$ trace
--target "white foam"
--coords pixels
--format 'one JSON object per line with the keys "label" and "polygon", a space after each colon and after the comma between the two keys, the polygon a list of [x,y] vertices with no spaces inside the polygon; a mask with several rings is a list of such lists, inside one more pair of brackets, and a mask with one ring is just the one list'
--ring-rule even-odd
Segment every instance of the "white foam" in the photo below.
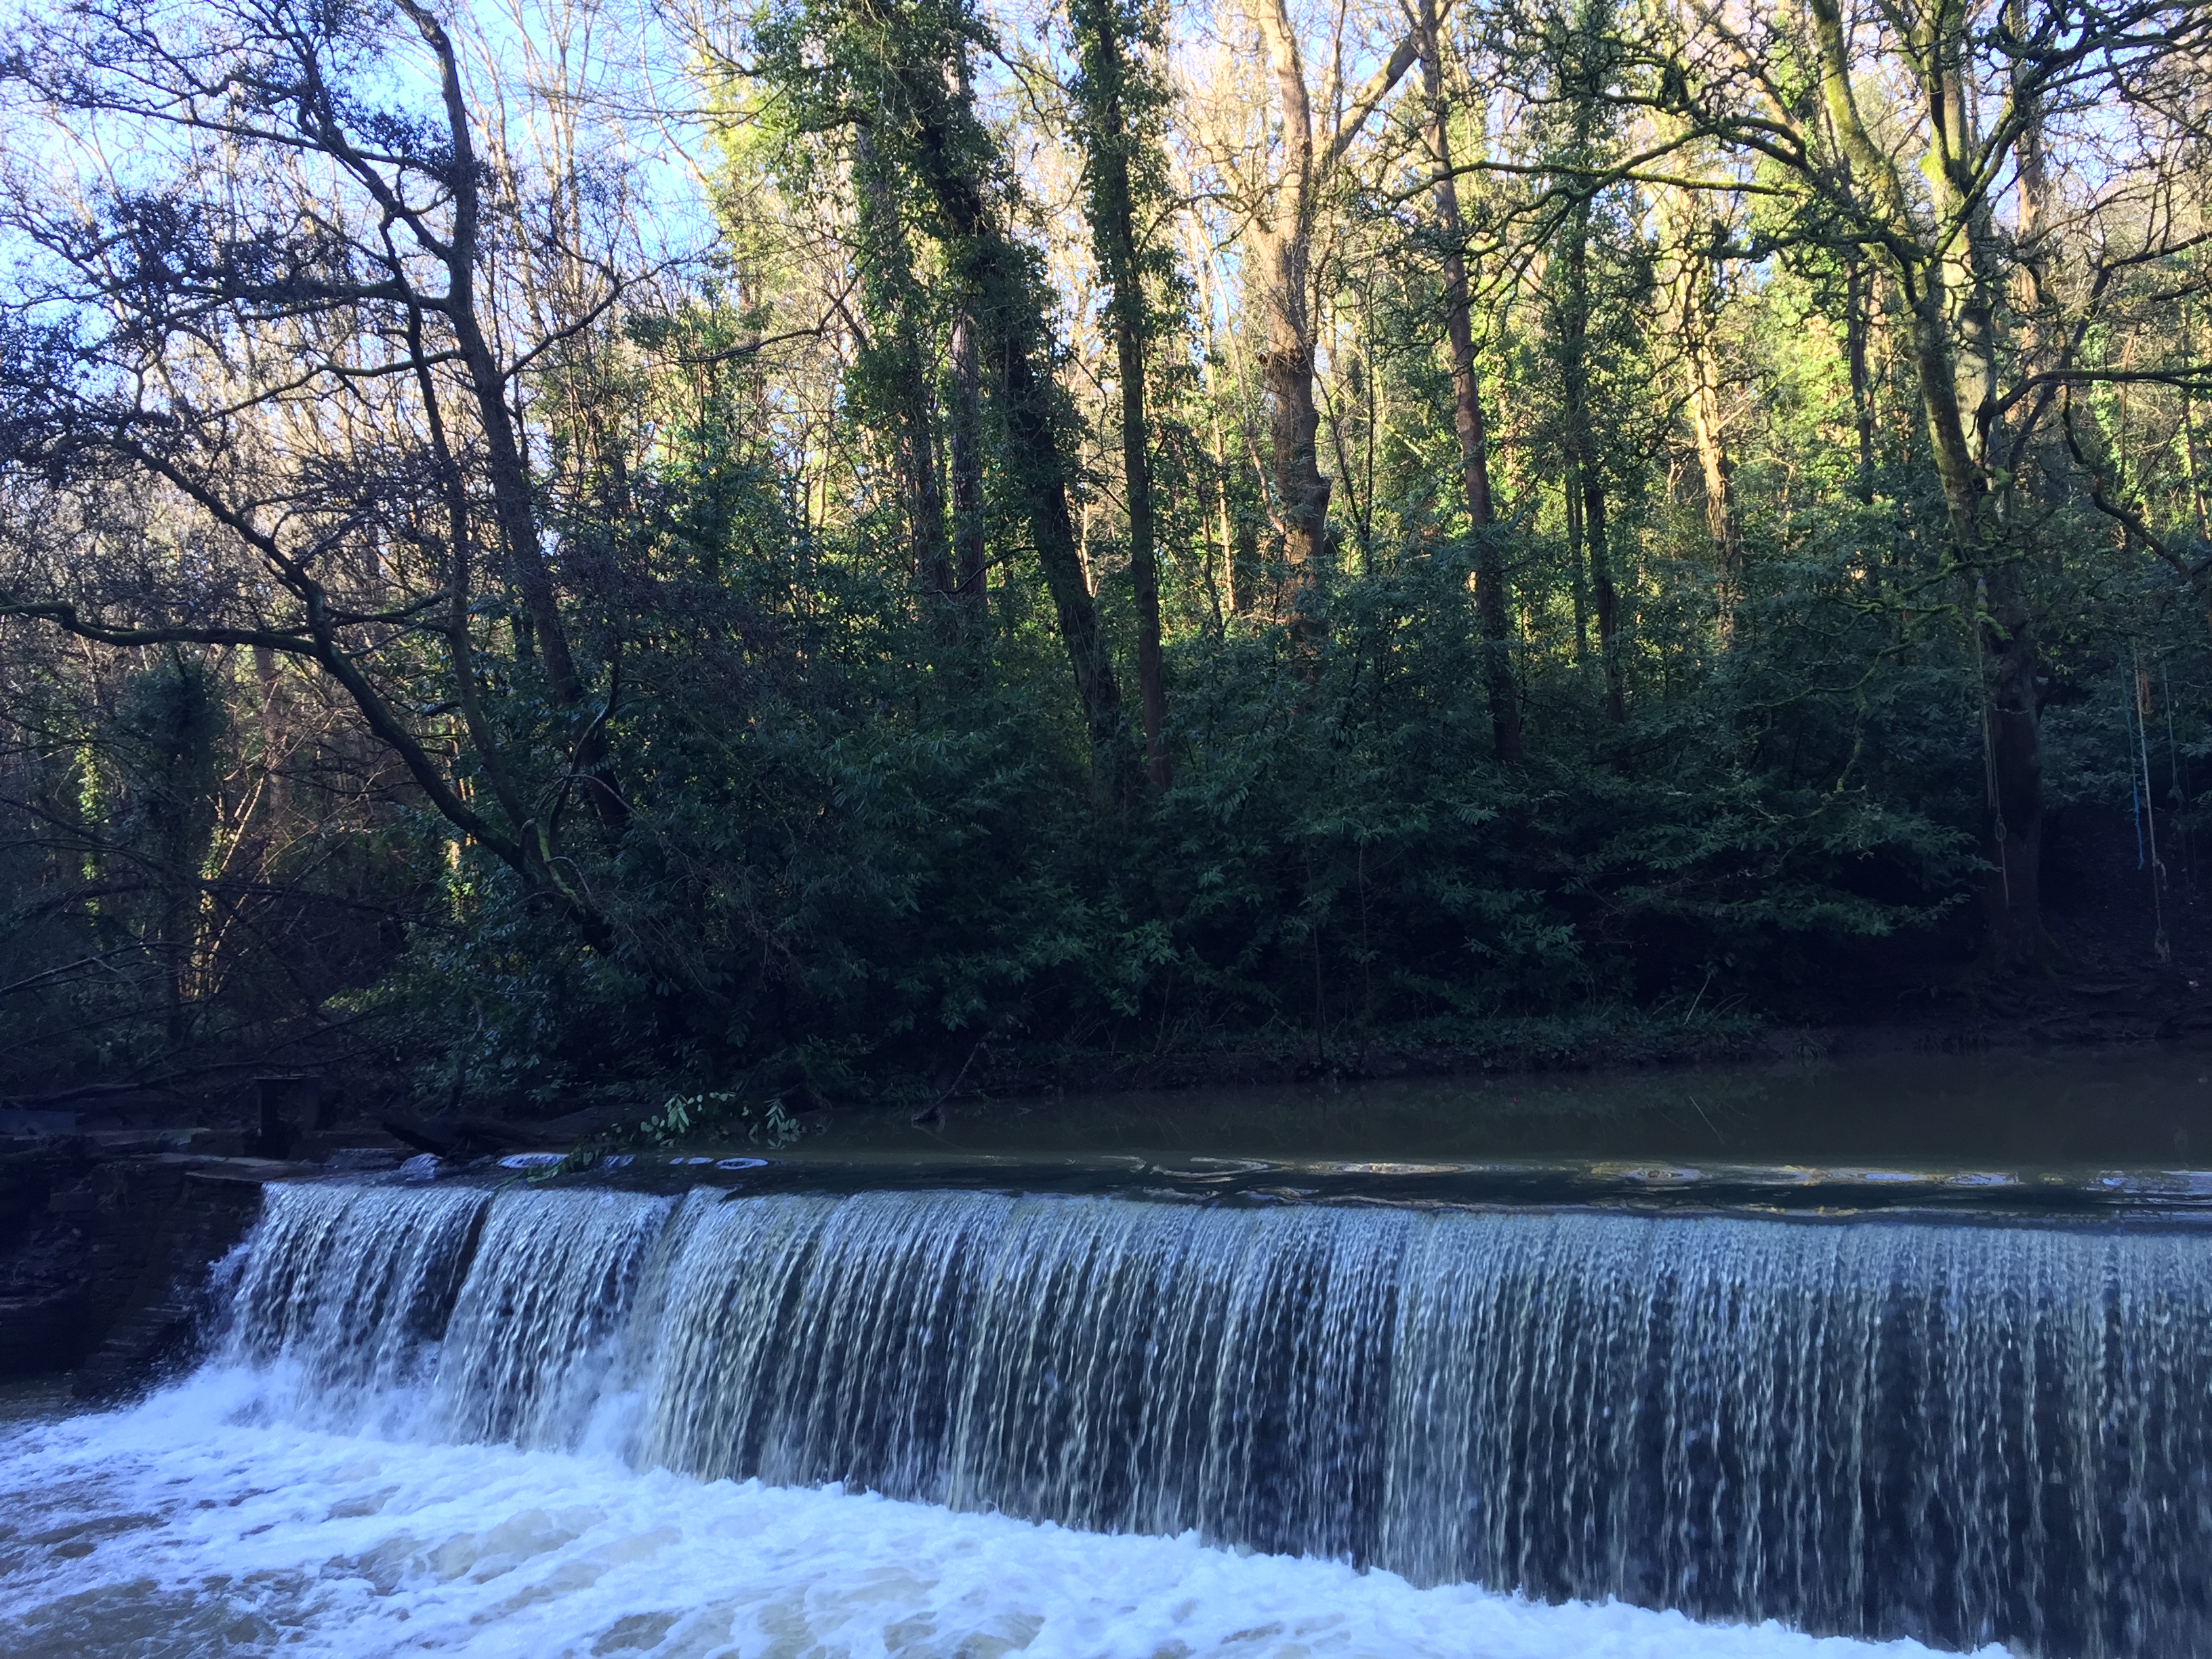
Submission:
{"label": "white foam", "polygon": [[0,1650],[15,1656],[268,1651],[361,1658],[421,1652],[543,1659],[577,1654],[762,1659],[992,1659],[1015,1651],[1040,1659],[1464,1656],[1473,1659],[1830,1659],[1927,1653],[1920,1645],[1816,1639],[1777,1627],[1713,1626],[1620,1604],[1543,1607],[1463,1586],[1418,1590],[1394,1575],[1312,1560],[1237,1555],[1185,1538],[1109,1537],[836,1492],[697,1481],[587,1455],[380,1440],[254,1421],[255,1379],[209,1373],[131,1412],[15,1429],[0,1441]]}

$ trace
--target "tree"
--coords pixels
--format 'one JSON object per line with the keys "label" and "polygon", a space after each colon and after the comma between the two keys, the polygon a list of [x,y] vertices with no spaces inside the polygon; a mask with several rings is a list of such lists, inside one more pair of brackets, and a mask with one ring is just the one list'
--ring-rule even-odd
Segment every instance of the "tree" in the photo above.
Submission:
{"label": "tree", "polygon": [[49,1078],[179,1076],[220,1048],[359,1028],[452,1088],[529,1109],[680,1070],[703,1086],[939,1097],[1004,1044],[1158,1054],[1311,1024],[1315,1047],[1491,1044],[1499,1022],[1647,1018],[1695,1038],[1716,1006],[1832,1018],[1838,942],[1925,925],[1931,944],[1863,961],[1929,983],[1967,944],[1952,908],[1978,890],[1991,959],[2039,963],[2040,768],[2084,811],[2148,799],[2168,850],[2207,735],[2212,551],[2204,543],[2205,22],[2190,7],[1729,11],[1536,0],[1470,12],[1230,8],[1224,26],[1135,0],[977,12],[969,0],[657,8],[635,75],[596,55],[604,0],[527,0],[494,20],[395,1],[53,1],[8,36],[0,425],[0,1057]]}
{"label": "tree", "polygon": [[1614,11],[1608,0],[1579,0],[1577,4],[1541,15],[1536,30],[1552,110],[1538,132],[1537,175],[1546,185],[1530,216],[1543,241],[1547,354],[1558,376],[1556,434],[1563,465],[1563,507],[1570,562],[1577,573],[1587,570],[1607,715],[1617,726],[1627,718],[1620,600],[1608,514],[1618,447],[1604,441],[1617,423],[1607,396],[1608,374],[1634,326],[1635,301],[1644,283],[1635,253],[1616,259],[1608,253],[1626,238],[1609,235],[1618,143],[1612,100],[1620,83],[1620,52],[1613,37]]}
{"label": "tree", "polygon": [[[1317,121],[1303,50],[1288,0],[1259,0],[1255,15],[1277,89],[1279,152],[1255,205],[1251,283],[1265,317],[1266,344],[1259,366],[1269,404],[1271,484],[1285,564],[1290,568],[1293,629],[1310,637],[1320,629],[1316,588],[1327,567],[1331,482],[1319,469],[1320,411],[1315,391],[1314,242],[1332,185],[1363,128],[1418,59],[1420,35],[1418,25],[1401,40],[1381,66],[1343,102],[1342,112],[1325,131]],[[1333,56],[1343,59],[1340,35]]]}
{"label": "tree", "polygon": [[1012,509],[1026,526],[1049,591],[1086,725],[1095,791],[1102,806],[1115,811],[1129,798],[1136,759],[1125,732],[1118,678],[1078,547],[1069,494],[1077,480],[1067,437],[1068,413],[1052,370],[1054,344],[1045,300],[1029,252],[1009,234],[993,198],[1000,161],[996,143],[975,112],[963,61],[975,24],[964,8],[915,2],[866,14],[797,11],[766,35],[765,72],[797,111],[799,131],[825,135],[863,129],[879,163],[901,169],[929,212],[929,229],[943,246],[960,313],[978,333],[979,356],[990,367],[1006,441],[1001,483]]}
{"label": "tree", "polygon": [[[2030,436],[2064,390],[2130,372],[2083,362],[2079,349],[2112,273],[2194,240],[2170,221],[2124,232],[2125,248],[2088,255],[2098,270],[2076,303],[2072,343],[2055,363],[2024,365],[2013,387],[2004,390],[2003,264],[2022,252],[1999,237],[1993,208],[2027,141],[2031,157],[2054,118],[2127,110],[2139,145],[2149,129],[2134,118],[2179,113],[2179,81],[2212,27],[2201,8],[2160,0],[2118,5],[1908,6],[1847,18],[1836,0],[1809,0],[1806,12],[1760,15],[1739,26],[1705,16],[1638,40],[1630,49],[1648,71],[1638,96],[1665,109],[1680,125],[1630,165],[1638,176],[1656,177],[1710,138],[1756,168],[1759,186],[1800,204],[1804,234],[1864,252],[1887,269],[1909,314],[1908,350],[1949,534],[1944,559],[1981,660],[1989,773],[1987,918],[1991,958],[2006,969],[2047,961],[2040,893],[2043,762],[2039,710],[2045,667],[2026,545],[2008,529],[1998,501],[2016,488]],[[2112,211],[2162,172],[2154,149],[2137,149],[2136,162],[2084,206],[2118,231]],[[2057,244],[2033,201],[2046,186],[2033,159],[2027,167],[2029,246],[2047,260]],[[1899,102],[1868,110],[1877,84],[1899,88]],[[1715,188],[1694,171],[1670,182]]]}
{"label": "tree", "polygon": [[1495,754],[1501,762],[1522,760],[1519,699],[1512,677],[1504,564],[1497,532],[1489,470],[1488,445],[1476,372],[1462,216],[1450,143],[1451,107],[1445,84],[1442,41],[1435,0],[1423,0],[1418,17],[1419,46],[1429,107],[1426,131],[1435,173],[1434,197],[1437,233],[1443,246],[1446,331],[1450,350],[1455,427],[1474,555],[1478,628]]}
{"label": "tree", "polygon": [[1080,68],[1074,87],[1085,150],[1088,211],[1095,246],[1109,288],[1109,313],[1115,349],[1131,569],[1137,605],[1139,671],[1147,771],[1154,789],[1169,785],[1158,573],[1146,409],[1147,356],[1152,335],[1146,278],[1158,278],[1169,257],[1146,243],[1138,222],[1139,207],[1155,208],[1164,192],[1156,127],[1165,97],[1143,58],[1160,46],[1158,25],[1146,9],[1116,0],[1076,0],[1070,12]]}
{"label": "tree", "polygon": [[1715,248],[1726,246],[1726,228],[1700,212],[1698,194],[1663,186],[1658,197],[1666,269],[1661,279],[1684,375],[1686,410],[1701,475],[1705,520],[1714,554],[1715,623],[1717,641],[1724,651],[1733,641],[1743,584],[1743,536],[1725,432],[1727,416],[1723,392],[1726,379],[1718,349],[1720,295],[1715,276]]}
{"label": "tree", "polygon": [[[599,905],[563,872],[562,820],[580,796],[618,823],[622,796],[605,775],[604,709],[591,710],[541,529],[539,500],[514,410],[524,368],[620,294],[620,272],[575,249],[600,275],[582,319],[559,319],[556,333],[502,352],[484,297],[528,233],[489,191],[453,40],[441,22],[410,2],[314,9],[180,8],[123,0],[27,22],[10,42],[4,78],[88,158],[80,185],[13,197],[9,227],[31,252],[0,348],[0,466],[93,496],[118,478],[189,502],[233,567],[214,597],[167,580],[134,587],[92,561],[52,557],[22,568],[0,608],[106,645],[246,647],[304,662],[329,676],[439,814],[607,950],[615,936]],[[514,648],[537,663],[559,715],[544,732],[566,759],[548,770],[531,736],[502,734],[485,713],[477,662],[477,556],[488,545],[512,594]],[[418,647],[428,640],[444,651],[443,684],[466,747],[459,768],[441,759],[451,739],[410,713],[427,702]],[[403,74],[388,43],[411,36],[436,96],[429,112],[362,95],[376,76]]]}

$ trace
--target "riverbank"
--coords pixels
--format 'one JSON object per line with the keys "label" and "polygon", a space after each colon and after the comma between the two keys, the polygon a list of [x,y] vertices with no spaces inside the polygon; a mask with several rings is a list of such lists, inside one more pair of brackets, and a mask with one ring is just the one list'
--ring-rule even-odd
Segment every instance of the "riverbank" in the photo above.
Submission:
{"label": "riverbank", "polygon": [[[2051,971],[1996,981],[1940,939],[1876,943],[1839,962],[1829,995],[1802,1005],[1802,1018],[1763,1017],[1692,994],[1650,1006],[1395,1032],[1276,1026],[1255,1037],[1206,1046],[1042,1040],[1016,1033],[975,1043],[933,1079],[839,1094],[793,1087],[784,1102],[811,1146],[851,1139],[922,1139],[1018,1119],[1029,1133],[1052,1120],[1137,1119],[1151,1143],[1172,1146],[1243,1110],[1208,1097],[1231,1091],[1295,1115],[1299,1098],[1425,1100],[1418,1113],[1462,1114],[1513,1126],[1491,1151],[1712,1156],[1743,1152],[1706,1137],[1706,1120],[1725,1122],[1737,1097],[1759,1098],[1745,1121],[1786,1120],[1820,1068],[1887,1067],[1892,1079],[1962,1056],[2087,1065],[2141,1076],[2160,1054],[2191,1054],[2212,1042],[2212,905],[2182,879],[2155,902],[2121,822],[2074,825],[2052,892]],[[260,1181],[271,1174],[385,1167],[423,1152],[457,1161],[519,1150],[564,1151],[659,1111],[673,1087],[613,1089],[536,1112],[421,1098],[404,1073],[246,1073],[195,1096],[104,1088],[45,1110],[0,1105],[0,1378],[72,1372],[92,1397],[134,1386],[185,1346],[195,1315],[189,1291],[249,1224]],[[2013,1126],[1998,1155],[2097,1161],[2101,1147],[2151,1162],[2212,1157],[2212,1125],[2196,1122],[2194,1103],[2160,1096],[2046,1110],[2002,1090],[1974,1109],[1989,1124]],[[1393,1108],[1337,1115],[1370,1155],[1382,1156]],[[1555,1126],[1579,1121],[1612,1146],[1558,1144]],[[1644,1117],[1574,1103],[1603,1099],[1652,1102]],[[1838,1152],[1899,1155],[1876,1140]],[[1552,1102],[1541,1110],[1517,1109],[1522,1094]]]}

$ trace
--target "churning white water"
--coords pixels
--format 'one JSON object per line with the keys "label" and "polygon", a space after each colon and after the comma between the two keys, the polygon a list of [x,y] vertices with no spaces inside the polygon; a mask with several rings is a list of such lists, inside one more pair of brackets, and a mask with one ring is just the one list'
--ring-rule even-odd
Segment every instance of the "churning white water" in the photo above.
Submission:
{"label": "churning white water", "polygon": [[1623,1605],[1544,1607],[1463,1586],[1418,1589],[1396,1577],[1333,1563],[1231,1553],[1186,1538],[1110,1537],[909,1503],[634,1470],[607,1455],[411,1443],[265,1423],[263,1378],[213,1370],[133,1412],[19,1431],[0,1443],[0,1651],[13,1659],[185,1659],[257,1653],[372,1659],[410,1654],[721,1659],[1842,1659],[1927,1653],[1911,1642],[1881,1648],[1768,1628],[1715,1627]]}
{"label": "churning white water", "polygon": [[21,1431],[0,1455],[6,1653],[246,1650],[815,1654],[1777,1654],[1865,1650],[1817,1634],[2011,1645],[2057,1659],[2212,1653],[2212,1238],[2174,1230],[1159,1203],[1121,1198],[929,1193],[753,1196],[359,1185],[272,1188],[261,1224],[229,1269],[228,1334],[199,1376],[134,1413]]}

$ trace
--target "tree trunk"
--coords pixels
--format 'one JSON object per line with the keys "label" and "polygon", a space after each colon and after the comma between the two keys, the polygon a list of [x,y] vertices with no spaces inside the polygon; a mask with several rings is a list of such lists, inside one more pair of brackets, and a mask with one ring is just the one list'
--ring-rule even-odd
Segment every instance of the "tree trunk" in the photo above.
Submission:
{"label": "tree trunk", "polygon": [[1563,503],[1571,575],[1575,629],[1574,662],[1580,670],[1589,658],[1589,599],[1579,464],[1570,459],[1563,481]]}
{"label": "tree trunk", "polygon": [[1278,90],[1284,157],[1271,222],[1258,239],[1255,252],[1268,339],[1259,364],[1268,403],[1273,503],[1287,573],[1290,620],[1294,634],[1314,635],[1319,631],[1310,590],[1324,578],[1327,517],[1332,483],[1318,469],[1318,411],[1314,386],[1314,351],[1309,290],[1316,167],[1313,114],[1297,33],[1282,0],[1259,8]]}
{"label": "tree trunk", "polygon": [[[2021,290],[2018,295],[2022,356],[2032,368],[2042,356],[2041,322],[2045,269],[2050,252],[2043,242],[2048,228],[2050,180],[2045,152],[2043,100],[2029,65],[2022,61],[2013,67],[2013,90],[2020,130],[2014,145],[2018,210],[2015,238],[2020,257]],[[2032,30],[2026,0],[2008,0],[2006,21],[2016,36],[2023,38]]]}
{"label": "tree trunk", "polygon": [[1929,285],[1914,303],[1911,335],[1916,372],[1945,500],[1949,529],[1965,579],[1976,586],[1978,648],[1984,660],[1985,741],[1990,776],[1986,842],[1995,871],[1984,890],[1993,964],[2003,971],[2044,964],[2050,949],[2040,920],[2039,860],[2042,815],[2039,683],[2040,663],[2021,563],[1991,542],[1983,511],[1985,488],[1958,392],[1979,387],[1978,374],[1960,371],[1952,360],[1941,291],[1931,267]]}
{"label": "tree trunk", "polygon": [[1085,579],[1067,494],[1076,468],[1066,453],[1056,387],[1042,368],[1050,355],[1042,298],[1033,290],[1026,259],[993,218],[978,179],[964,160],[974,150],[961,134],[975,119],[957,87],[964,77],[944,74],[942,66],[919,64],[891,70],[888,83],[902,97],[915,129],[913,164],[945,221],[956,276],[969,295],[983,355],[996,368],[1005,427],[1007,494],[1028,523],[1069,659],[1087,731],[1094,790],[1102,810],[1116,811],[1132,794],[1135,757],[1124,738],[1121,696],[1093,596]]}
{"label": "tree trunk", "polygon": [[1742,596],[1742,544],[1739,517],[1733,491],[1732,466],[1723,446],[1720,371],[1707,328],[1710,319],[1700,313],[1692,324],[1692,337],[1686,343],[1691,381],[1690,416],[1703,478],[1705,515],[1715,556],[1717,641],[1723,651],[1733,645],[1736,611]]}
{"label": "tree trunk", "polygon": [[1138,660],[1148,777],[1155,789],[1166,790],[1171,779],[1164,733],[1166,710],[1162,653],[1160,602],[1146,435],[1142,331],[1124,329],[1117,340],[1117,362],[1121,387],[1123,454],[1128,506],[1131,566],[1137,608]]}
{"label": "tree trunk", "polygon": [[2013,969],[2045,965],[2051,948],[2039,916],[2039,868],[2043,806],[2038,679],[2040,664],[2017,573],[2008,566],[1992,569],[1987,586],[1990,621],[1982,630],[1992,662],[1988,681],[1990,757],[1994,798],[1990,804],[1989,837],[1996,869],[1985,895],[1994,957],[1998,966]]}
{"label": "tree trunk", "polygon": [[[1930,269],[1930,277],[1965,283],[1966,291],[1954,298],[1950,329],[1942,326],[1939,288],[1928,296],[1925,327],[1916,318],[1915,348],[1923,359],[1920,377],[1952,533],[1965,573],[1980,584],[1980,649],[1986,660],[1990,784],[1989,844],[1996,871],[1985,897],[1994,963],[2002,970],[2045,966],[2051,951],[2040,917],[2039,864],[2042,812],[2039,680],[2041,665],[2022,563],[1991,520],[1987,464],[1995,409],[1996,374],[1994,309],[1980,232],[1969,226],[1964,258]],[[1956,404],[1943,401],[1942,352],[1957,338],[1948,384],[1957,390]]]}
{"label": "tree trunk", "polygon": [[1723,653],[1732,646],[1742,592],[1742,538],[1733,486],[1733,467],[1725,447],[1722,368],[1714,337],[1719,300],[1706,244],[1712,227],[1700,216],[1689,191],[1669,185],[1660,192],[1660,218],[1669,272],[1667,279],[1685,374],[1686,410],[1700,471],[1705,519],[1714,557],[1715,643]]}
{"label": "tree trunk", "polygon": [[1282,297],[1292,283],[1303,285],[1304,248],[1275,248],[1271,264],[1276,271],[1268,313],[1269,343],[1260,357],[1261,377],[1268,398],[1272,481],[1287,582],[1290,619],[1294,633],[1316,637],[1323,627],[1314,609],[1315,591],[1325,581],[1328,513],[1333,485],[1318,467],[1318,415],[1312,348],[1305,335],[1304,295],[1293,300]]}
{"label": "tree trunk", "polygon": [[[1199,375],[1206,390],[1206,425],[1214,453],[1214,508],[1221,537],[1221,603],[1231,616],[1245,607],[1245,582],[1241,570],[1243,535],[1230,513],[1230,452],[1221,430],[1221,384],[1214,374],[1214,314],[1218,290],[1214,286],[1214,260],[1196,221],[1190,223],[1190,268],[1199,274],[1199,307],[1206,318],[1206,350],[1199,360]],[[1243,392],[1243,378],[1240,373],[1236,388]]]}
{"label": "tree trunk", "polygon": [[910,523],[917,574],[933,592],[949,599],[957,596],[959,587],[946,539],[942,485],[938,470],[933,404],[927,378],[917,373],[904,416],[902,448],[907,478]]}
{"label": "tree trunk", "polygon": [[1198,276],[1200,300],[1205,320],[1205,348],[1200,360],[1201,382],[1207,410],[1218,538],[1222,557],[1221,604],[1231,615],[1241,610],[1242,593],[1238,567],[1238,543],[1230,506],[1228,465],[1220,416],[1219,390],[1214,370],[1214,325],[1216,299],[1211,274],[1212,262],[1194,223],[1191,231],[1190,257]]}
{"label": "tree trunk", "polygon": [[1990,777],[1986,848],[1994,872],[1984,890],[1991,958],[2000,970],[2042,964],[2050,951],[2039,914],[2039,858],[2042,812],[2038,653],[2028,596],[2019,561],[1993,542],[1984,514],[1984,448],[1994,406],[1995,345],[1987,281],[1987,207],[1973,178],[1971,92],[1960,70],[1965,13],[1946,13],[1942,34],[1917,42],[1918,71],[1929,104],[1930,149],[1923,163],[1936,217],[1936,240],[1928,244],[1893,157],[1873,140],[1859,114],[1853,82],[1858,69],[1837,0],[1810,0],[1825,105],[1844,155],[1867,191],[1910,316],[1910,346],[1918,392],[1943,493],[1954,559],[1977,603],[1976,646],[1984,664],[1984,733]]}
{"label": "tree trunk", "polygon": [[921,326],[915,314],[920,302],[908,240],[891,179],[865,131],[855,140],[854,171],[861,187],[860,234],[863,289],[877,325],[873,339],[863,337],[860,349],[876,362],[869,380],[887,384],[893,440],[903,489],[911,562],[916,583],[930,595],[948,599],[957,590],[945,520],[943,491],[937,463],[933,409]]}
{"label": "tree trunk", "polygon": [[1120,4],[1091,0],[1074,6],[1071,14],[1085,61],[1082,84],[1093,234],[1110,289],[1109,319],[1116,355],[1130,562],[1138,623],[1138,662],[1147,777],[1156,791],[1170,787],[1156,534],[1147,445],[1146,365],[1148,320],[1129,149],[1141,139],[1131,132],[1127,104],[1132,67]]}
{"label": "tree trunk", "polygon": [[1857,454],[1856,492],[1861,503],[1870,505],[1874,499],[1875,458],[1875,415],[1869,363],[1869,321],[1867,313],[1867,274],[1863,262],[1854,256],[1847,264],[1845,293],[1846,355],[1856,432]]}
{"label": "tree trunk", "polygon": [[436,59],[452,151],[450,187],[453,193],[453,228],[445,259],[449,289],[441,308],[452,329],[474,397],[497,521],[514,578],[529,617],[531,635],[556,696],[565,704],[581,702],[585,688],[574,664],[539,536],[529,477],[507,394],[507,382],[476,314],[475,271],[479,230],[479,169],[452,40],[433,15],[413,0],[399,0]]}
{"label": "tree trunk", "polygon": [[954,556],[957,573],[957,592],[962,610],[973,624],[986,621],[988,612],[981,455],[982,424],[980,378],[973,324],[969,309],[963,307],[954,321],[950,351],[954,399],[948,447],[952,497]]}
{"label": "tree trunk", "polygon": [[1502,553],[1495,529],[1486,439],[1475,368],[1462,221],[1449,147],[1449,112],[1443,87],[1441,44],[1434,0],[1421,0],[1419,21],[1423,74],[1430,106],[1429,141],[1436,173],[1434,199],[1443,255],[1444,301],[1452,367],[1455,430],[1460,447],[1462,480],[1474,551],[1477,627],[1483,677],[1492,720],[1494,753],[1500,762],[1516,763],[1523,758],[1519,703],[1511,671],[1510,618]]}
{"label": "tree trunk", "polygon": [[[453,46],[447,32],[416,0],[398,1],[436,58],[452,149],[453,232],[443,252],[449,287],[441,305],[470,382],[484,446],[495,516],[530,623],[528,640],[543,660],[549,684],[560,702],[580,714],[586,688],[575,664],[537,523],[535,495],[517,422],[507,401],[508,377],[501,368],[477,313],[475,278],[480,228],[479,169]],[[629,820],[629,806],[607,775],[609,763],[605,719],[589,720],[579,734],[573,763],[597,817],[608,836],[619,836]],[[518,654],[526,642],[518,629]]]}
{"label": "tree trunk", "polygon": [[1419,27],[1401,40],[1383,66],[1351,97],[1341,120],[1325,144],[1318,144],[1297,28],[1285,0],[1261,0],[1255,11],[1278,88],[1283,157],[1265,225],[1254,240],[1259,299],[1267,321],[1268,343],[1261,362],[1261,379],[1271,405],[1271,481],[1291,589],[1288,599],[1291,630],[1310,642],[1327,632],[1313,592],[1326,578],[1330,480],[1318,469],[1314,325],[1310,306],[1311,249],[1321,192],[1364,124],[1413,63],[1419,52]]}
{"label": "tree trunk", "polygon": [[1228,614],[1236,614],[1240,605],[1237,565],[1237,545],[1229,499],[1225,453],[1210,367],[1206,375],[1218,536],[1221,561],[1221,604]]}
{"label": "tree trunk", "polygon": [[1588,331],[1591,312],[1588,283],[1589,203],[1584,200],[1568,216],[1561,233],[1566,240],[1559,255],[1565,271],[1565,293],[1557,313],[1571,540],[1577,532],[1586,556],[1608,718],[1617,723],[1625,719],[1625,702],[1617,647],[1618,606],[1607,544],[1607,501],[1590,404]]}
{"label": "tree trunk", "polygon": [[1607,501],[1601,470],[1593,462],[1581,467],[1583,532],[1588,548],[1600,657],[1604,679],[1608,718],[1616,724],[1625,721],[1625,693],[1618,636],[1618,599],[1610,566],[1607,527]]}
{"label": "tree trunk", "polygon": [[1085,712],[1092,761],[1094,783],[1103,806],[1116,806],[1127,799],[1127,749],[1119,688],[1093,596],[1085,579],[1066,491],[1068,471],[1060,434],[1049,407],[1052,389],[1042,382],[1024,342],[1004,352],[1006,437],[1014,456],[1010,481],[1025,511]]}

